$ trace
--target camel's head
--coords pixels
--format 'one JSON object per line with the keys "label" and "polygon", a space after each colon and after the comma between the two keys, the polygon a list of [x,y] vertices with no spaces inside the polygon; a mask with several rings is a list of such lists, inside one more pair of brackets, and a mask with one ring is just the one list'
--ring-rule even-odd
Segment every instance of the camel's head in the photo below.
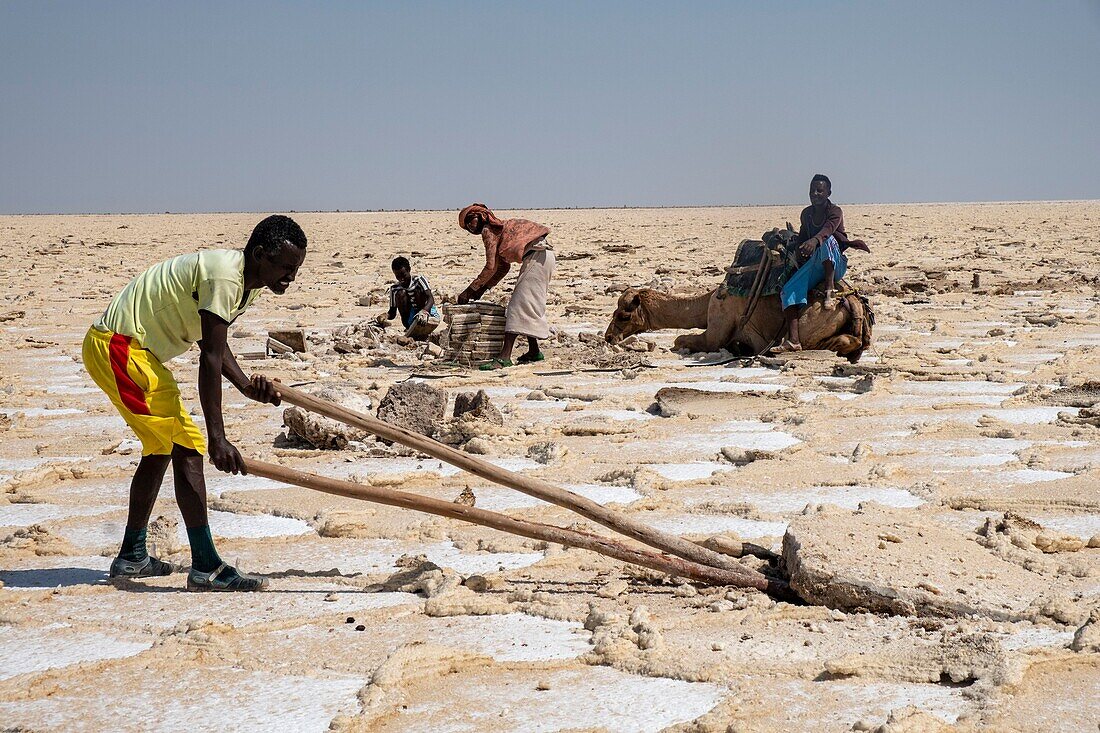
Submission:
{"label": "camel's head", "polygon": [[625,290],[620,297],[610,323],[605,332],[605,338],[608,343],[613,345],[620,342],[629,336],[649,330],[649,323],[642,300],[642,291],[636,288],[630,287]]}

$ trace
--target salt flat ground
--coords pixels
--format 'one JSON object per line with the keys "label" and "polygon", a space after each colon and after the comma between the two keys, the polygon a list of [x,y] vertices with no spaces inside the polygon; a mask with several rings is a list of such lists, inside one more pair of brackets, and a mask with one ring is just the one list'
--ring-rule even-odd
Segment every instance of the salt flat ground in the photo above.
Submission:
{"label": "salt flat ground", "polygon": [[[663,583],[586,552],[550,547],[451,521],[307,492],[266,480],[210,474],[212,525],[224,558],[271,577],[271,591],[261,595],[187,594],[182,575],[115,588],[105,578],[125,520],[128,481],[136,459],[127,429],[81,368],[83,332],[127,280],[152,262],[199,248],[243,246],[258,214],[0,217],[0,714],[5,726],[36,730],[440,730],[852,730],[908,718],[914,729],[1085,730],[1100,720],[1100,656],[1067,648],[1080,620],[1049,613],[1013,623],[970,618],[922,619],[773,603],[758,593]],[[945,526],[971,537],[984,520],[1010,509],[1064,536],[1088,539],[1100,532],[1100,430],[1079,407],[1052,404],[1049,392],[1100,377],[1100,203],[844,206],[848,230],[871,243],[872,254],[852,253],[850,272],[876,306],[875,343],[861,362],[874,380],[806,367],[705,366],[669,351],[674,333],[660,333],[646,370],[586,372],[593,350],[568,339],[547,344],[548,361],[495,374],[469,373],[431,381],[452,394],[484,387],[504,413],[506,427],[485,441],[492,461],[562,483],[671,532],[700,537],[727,532],[777,549],[788,522],[810,505],[886,504],[929,526]],[[797,218],[800,206],[736,208],[509,212],[547,223],[560,260],[549,309],[552,324],[567,335],[603,332],[621,286],[651,283],[687,293],[714,287],[737,242]],[[296,214],[311,242],[301,277],[284,297],[267,294],[231,329],[236,352],[259,352],[268,328],[302,327],[321,336],[379,313],[392,256],[406,254],[441,294],[456,294],[481,268],[481,241],[458,230],[453,212]],[[470,486],[480,506],[565,525],[580,518],[419,457],[276,449],[282,411],[225,393],[227,432],[245,454],[313,471],[451,499]],[[415,351],[339,355],[320,347],[307,360],[255,360],[243,364],[287,381],[338,385],[375,397],[420,368]],[[1080,603],[1100,605],[1100,548],[1020,557],[1045,578],[1063,578]],[[420,555],[461,576],[486,575],[489,590],[425,592],[378,585]],[[198,414],[195,349],[170,365]],[[658,389],[671,385],[696,389],[678,411],[651,410]],[[723,448],[765,451],[767,457],[740,467],[721,457]],[[167,530],[158,550],[186,563],[178,530]],[[527,458],[528,447],[549,440],[560,448],[548,465]],[[154,514],[178,519],[169,478]]]}

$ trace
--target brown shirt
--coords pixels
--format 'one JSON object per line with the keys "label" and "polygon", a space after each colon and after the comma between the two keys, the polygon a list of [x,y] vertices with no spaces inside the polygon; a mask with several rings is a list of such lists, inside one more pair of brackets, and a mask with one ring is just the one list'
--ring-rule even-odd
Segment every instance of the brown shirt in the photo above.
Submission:
{"label": "brown shirt", "polygon": [[816,238],[819,244],[830,236],[834,236],[841,250],[847,249],[849,240],[844,228],[843,216],[841,208],[829,201],[826,206],[826,214],[823,222],[815,222],[814,217],[813,207],[809,206],[802,210],[800,218],[800,227],[797,241],[802,244],[812,238]]}
{"label": "brown shirt", "polygon": [[494,286],[508,273],[511,264],[521,262],[527,246],[547,236],[550,231],[547,227],[525,219],[508,219],[503,221],[503,226],[499,234],[492,228],[487,226],[482,232],[486,263],[483,269],[471,284],[471,290],[484,291]]}

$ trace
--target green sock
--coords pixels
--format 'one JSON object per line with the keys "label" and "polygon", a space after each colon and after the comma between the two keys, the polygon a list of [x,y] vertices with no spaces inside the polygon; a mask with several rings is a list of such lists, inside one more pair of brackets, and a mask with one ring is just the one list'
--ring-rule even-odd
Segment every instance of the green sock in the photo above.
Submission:
{"label": "green sock", "polygon": [[192,556],[192,568],[200,572],[211,572],[224,562],[223,561],[214,546],[209,526],[205,525],[200,527],[186,528]]}
{"label": "green sock", "polygon": [[125,560],[133,562],[141,562],[148,556],[146,544],[147,534],[147,528],[144,527],[139,529],[126,528],[124,534],[122,544],[118,556]]}

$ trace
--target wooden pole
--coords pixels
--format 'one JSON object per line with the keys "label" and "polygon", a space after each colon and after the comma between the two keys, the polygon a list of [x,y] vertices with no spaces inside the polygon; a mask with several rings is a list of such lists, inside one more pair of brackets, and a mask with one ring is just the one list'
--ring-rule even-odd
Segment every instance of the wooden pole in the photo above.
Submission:
{"label": "wooden pole", "polygon": [[304,409],[369,432],[384,439],[407,446],[488,480],[562,507],[642,543],[699,564],[745,573],[745,568],[729,557],[677,536],[660,531],[619,512],[607,508],[587,498],[540,479],[517,474],[424,436],[283,385],[276,387],[283,400]]}
{"label": "wooden pole", "polygon": [[405,508],[460,520],[525,537],[593,551],[621,561],[713,585],[726,585],[759,589],[781,598],[792,598],[790,589],[785,583],[770,580],[758,573],[739,566],[738,570],[720,569],[684,560],[680,558],[628,546],[617,541],[593,534],[515,518],[503,514],[410,493],[385,489],[328,478],[265,462],[246,458],[245,463],[248,474],[266,478],[340,496]]}

